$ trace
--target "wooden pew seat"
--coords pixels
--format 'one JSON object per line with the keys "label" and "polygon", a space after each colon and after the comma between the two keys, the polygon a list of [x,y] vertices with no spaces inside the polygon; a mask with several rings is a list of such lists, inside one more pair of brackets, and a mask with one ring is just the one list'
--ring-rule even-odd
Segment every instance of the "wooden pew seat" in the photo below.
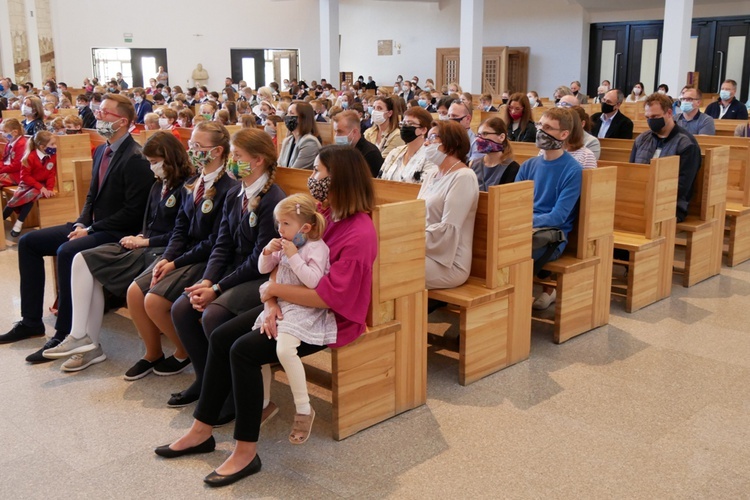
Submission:
{"label": "wooden pew seat", "polygon": [[471,308],[509,295],[514,289],[513,285],[504,285],[494,289],[488,289],[483,281],[473,278],[469,278],[466,283],[458,287],[450,289],[438,289],[429,291],[429,297],[444,302],[465,308]]}

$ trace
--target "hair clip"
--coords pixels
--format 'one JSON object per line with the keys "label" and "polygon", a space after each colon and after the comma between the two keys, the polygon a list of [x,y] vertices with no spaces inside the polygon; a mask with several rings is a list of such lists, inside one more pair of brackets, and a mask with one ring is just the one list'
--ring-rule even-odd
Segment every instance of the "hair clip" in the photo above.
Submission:
{"label": "hair clip", "polygon": [[296,210],[296,214],[299,215],[301,214],[300,209],[300,204],[298,203],[295,204]]}

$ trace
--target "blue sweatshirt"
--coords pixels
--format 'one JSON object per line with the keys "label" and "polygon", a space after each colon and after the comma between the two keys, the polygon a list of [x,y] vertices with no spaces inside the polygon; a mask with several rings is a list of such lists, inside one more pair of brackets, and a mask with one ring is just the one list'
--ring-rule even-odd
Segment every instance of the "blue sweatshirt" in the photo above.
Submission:
{"label": "blue sweatshirt", "polygon": [[[516,181],[530,180],[534,181],[534,191],[533,228],[552,227],[557,228],[563,231],[567,237],[573,226],[577,215],[576,206],[581,194],[582,176],[582,166],[569,153],[565,152],[560,158],[552,161],[546,161],[543,156],[533,157],[522,164],[516,177]],[[559,250],[564,250],[564,243]]]}

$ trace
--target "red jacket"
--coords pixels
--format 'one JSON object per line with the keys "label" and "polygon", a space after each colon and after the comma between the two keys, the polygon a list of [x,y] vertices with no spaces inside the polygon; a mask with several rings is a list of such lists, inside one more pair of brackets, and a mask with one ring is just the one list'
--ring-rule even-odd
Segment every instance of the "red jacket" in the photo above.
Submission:
{"label": "red jacket", "polygon": [[[20,177],[22,169],[22,160],[25,153],[27,140],[25,136],[22,136],[13,143],[7,143],[0,164],[0,174],[6,173],[15,178],[16,182],[20,181]],[[10,164],[6,164],[7,159],[10,159]]]}
{"label": "red jacket", "polygon": [[30,153],[26,161],[26,165],[21,172],[21,182],[38,189],[45,187],[50,191],[55,187],[56,177],[56,154],[51,156],[45,155],[43,159],[39,158],[38,153],[35,151]]}

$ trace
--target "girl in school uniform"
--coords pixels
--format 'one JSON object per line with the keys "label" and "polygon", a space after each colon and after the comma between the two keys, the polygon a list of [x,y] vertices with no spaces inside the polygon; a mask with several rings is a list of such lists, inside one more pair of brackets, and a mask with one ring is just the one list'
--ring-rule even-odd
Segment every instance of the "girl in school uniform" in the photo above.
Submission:
{"label": "girl in school uniform", "polygon": [[60,345],[43,352],[44,358],[55,359],[73,356],[60,367],[63,372],[73,372],[82,370],[93,364],[104,361],[106,357],[99,342],[101,325],[105,306],[104,289],[116,296],[123,297],[132,281],[161,256],[165,250],[175,226],[175,220],[184,195],[183,183],[193,173],[187,154],[181,143],[167,132],[159,132],[148,139],[143,148],[143,153],[149,161],[156,179],[151,189],[140,234],[124,237],[117,243],[110,243],[81,252],[73,258],[71,281],[73,292],[72,300],[73,316],[71,332]]}
{"label": "girl in school uniform", "polygon": [[10,118],[3,121],[2,126],[2,131],[7,142],[5,147],[0,165],[0,186],[2,187],[18,185],[21,178],[22,160],[26,151],[27,142],[23,128],[18,120]]}
{"label": "girl in school uniform", "polygon": [[42,197],[47,198],[53,197],[56,177],[56,136],[47,131],[43,130],[38,132],[28,140],[28,152],[24,160],[18,187],[13,196],[9,201],[3,213],[4,220],[8,218],[14,211],[18,213],[18,217],[10,233],[13,238],[19,236],[24,221],[33,207],[33,202]]}
{"label": "girl in school uniform", "polygon": [[[152,372],[164,376],[180,373],[191,363],[175,329],[170,312],[172,304],[183,294],[184,290],[197,282],[202,276],[212,249],[217,240],[224,205],[228,198],[228,193],[238,183],[225,173],[225,163],[229,154],[229,132],[216,122],[202,122],[194,128],[189,145],[188,155],[192,164],[200,174],[188,180],[185,185],[180,208],[171,237],[161,258],[139,275],[128,288],[127,297],[128,308],[146,348],[146,354],[125,373],[125,380],[138,380]],[[165,334],[177,348],[170,358],[164,358],[161,342],[161,333]]]}
{"label": "girl in school uniform", "polygon": [[45,116],[43,104],[40,98],[33,96],[27,96],[24,100],[21,109],[24,119],[21,123],[24,129],[24,135],[31,136],[41,130],[47,130],[43,120]]}

